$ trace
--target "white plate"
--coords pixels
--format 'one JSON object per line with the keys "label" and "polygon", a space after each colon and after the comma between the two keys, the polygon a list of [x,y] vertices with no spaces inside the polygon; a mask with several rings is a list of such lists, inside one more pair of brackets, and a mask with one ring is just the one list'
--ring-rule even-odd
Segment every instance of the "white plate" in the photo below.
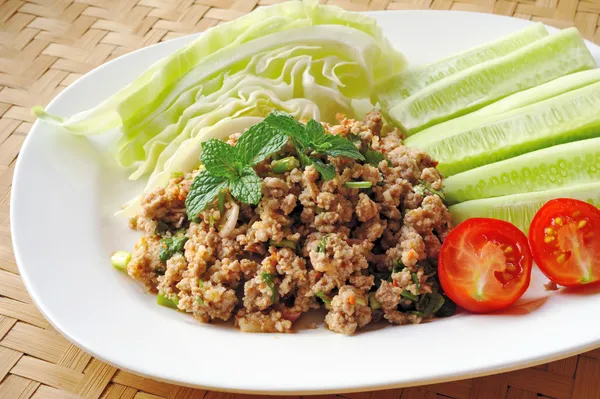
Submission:
{"label": "white plate", "polygon": [[[36,122],[25,142],[16,168],[11,206],[12,234],[17,261],[26,287],[40,309],[56,329],[80,347],[106,362],[138,374],[182,384],[221,390],[298,394],[366,390],[422,384],[469,377],[523,367],[568,356],[600,346],[600,295],[563,291],[548,295],[543,290],[544,279],[536,272],[530,289],[519,306],[499,315],[475,315],[463,314],[421,325],[380,327],[348,338],[323,329],[306,329],[290,335],[244,334],[228,326],[199,324],[190,316],[157,306],[154,297],[144,293],[140,285],[111,267],[108,257],[112,251],[132,248],[137,235],[127,229],[125,221],[114,218],[111,214],[137,189],[102,151],[111,138],[106,135],[92,140],[57,133],[49,125]],[[490,15],[455,12],[404,11],[373,13],[389,38],[408,58],[412,64],[427,62],[496,38],[524,27],[528,21]],[[191,36],[145,48],[108,63],[88,74],[61,93],[48,107],[52,113],[69,115],[95,105],[134,78],[156,60],[171,53],[192,40]],[[600,47],[589,44],[596,58],[600,60]]]}

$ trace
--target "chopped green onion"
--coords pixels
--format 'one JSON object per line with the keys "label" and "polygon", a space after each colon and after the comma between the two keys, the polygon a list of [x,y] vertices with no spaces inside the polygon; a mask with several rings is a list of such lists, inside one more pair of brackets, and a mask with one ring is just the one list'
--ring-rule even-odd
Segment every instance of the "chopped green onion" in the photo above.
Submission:
{"label": "chopped green onion", "polygon": [[204,302],[202,297],[200,296],[199,295],[196,299],[196,302],[200,305],[204,305]]}
{"label": "chopped green onion", "polygon": [[369,305],[372,310],[377,310],[382,308],[381,303],[376,299],[375,294],[375,293],[371,292],[373,293],[369,293]]}
{"label": "chopped green onion", "polygon": [[368,181],[357,181],[353,182],[346,182],[344,183],[344,187],[349,188],[355,188],[359,189],[364,188],[370,188],[372,187],[372,183]]}
{"label": "chopped green onion", "polygon": [[275,173],[279,174],[291,171],[296,168],[300,167],[300,163],[298,159],[292,156],[280,159],[271,161],[271,170]]}
{"label": "chopped green onion", "polygon": [[402,292],[401,295],[403,298],[408,299],[412,301],[417,301],[418,299],[419,298],[410,292],[405,290],[405,291]]}
{"label": "chopped green onion", "polygon": [[132,255],[130,252],[122,251],[118,251],[114,253],[113,253],[111,257],[111,260],[112,266],[121,271],[125,271],[127,270],[127,266],[131,259]]}
{"label": "chopped green onion", "polygon": [[365,300],[360,297],[356,297],[356,303],[360,305],[366,305],[366,304]]}
{"label": "chopped green onion", "polygon": [[157,301],[156,299],[157,304],[163,306],[175,309],[178,309],[178,299],[172,300],[166,297],[162,294],[158,294],[157,297]]}
{"label": "chopped green onion", "polygon": [[411,278],[414,284],[416,285],[418,291],[419,289],[420,291],[420,282],[416,273],[412,272],[411,273]]}
{"label": "chopped green onion", "polygon": [[296,249],[296,242],[291,240],[285,239],[283,241],[277,242],[273,240],[269,240],[269,245],[280,248],[285,248]]}
{"label": "chopped green onion", "polygon": [[331,304],[331,298],[330,298],[321,291],[318,291],[315,295],[319,298],[325,303],[327,304]]}

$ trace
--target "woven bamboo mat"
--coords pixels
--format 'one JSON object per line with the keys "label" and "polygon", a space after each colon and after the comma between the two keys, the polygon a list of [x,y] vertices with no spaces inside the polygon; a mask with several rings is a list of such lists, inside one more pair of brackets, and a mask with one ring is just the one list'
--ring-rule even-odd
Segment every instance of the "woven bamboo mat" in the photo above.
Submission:
{"label": "woven bamboo mat", "polygon": [[[231,20],[253,10],[256,6],[273,4],[276,0],[0,0],[0,398],[19,399],[99,398],[144,399],[176,398],[241,399],[249,396],[218,393],[179,387],[142,378],[107,365],[74,347],[53,329],[34,306],[21,281],[12,251],[9,228],[9,200],[15,160],[33,121],[29,113],[30,106],[46,103],[81,75],[110,59],[147,45],[204,30],[221,22]],[[358,399],[381,398],[397,399],[440,398],[521,398],[600,398],[600,349],[582,355],[532,368],[493,376],[428,386],[370,393],[320,396],[323,398],[349,398]],[[497,0],[329,0],[330,4],[357,11],[372,10],[427,9],[473,11],[493,13],[540,21],[561,28],[575,26],[590,40],[600,43],[600,0]]]}

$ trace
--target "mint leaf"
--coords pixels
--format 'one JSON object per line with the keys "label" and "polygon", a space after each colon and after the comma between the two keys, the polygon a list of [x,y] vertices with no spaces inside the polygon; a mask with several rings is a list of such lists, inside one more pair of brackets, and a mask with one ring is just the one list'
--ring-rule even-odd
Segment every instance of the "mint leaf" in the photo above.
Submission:
{"label": "mint leaf", "polygon": [[336,177],[336,171],[333,165],[329,164],[325,164],[321,159],[313,157],[310,158],[310,159],[317,170],[322,176],[324,180],[330,180]]}
{"label": "mint leaf", "polygon": [[271,111],[269,115],[264,120],[265,123],[282,133],[298,140],[303,147],[308,147],[310,143],[305,126],[301,123],[297,121],[290,115],[280,111]]}
{"label": "mint leaf", "polygon": [[324,137],[326,134],[322,124],[311,118],[306,125],[306,134],[311,143],[315,146],[323,142]]}
{"label": "mint leaf", "polygon": [[262,196],[262,180],[250,166],[247,166],[241,171],[240,176],[229,181],[229,188],[232,195],[237,199],[246,204],[257,205]]}
{"label": "mint leaf", "polygon": [[328,134],[324,134],[325,137],[322,140],[318,145],[316,149],[318,151],[335,157],[342,156],[363,161],[366,159],[364,157],[352,142],[340,136]]}
{"label": "mint leaf", "polygon": [[224,176],[213,176],[208,170],[204,170],[195,178],[193,182],[185,202],[188,219],[192,220],[196,218],[200,212],[204,210],[208,204],[212,202],[218,194],[220,190],[228,184]]}
{"label": "mint leaf", "polygon": [[379,167],[378,166],[381,161],[386,159],[385,155],[378,151],[372,150],[370,149],[365,152],[364,157],[365,157],[365,161],[375,167]]}
{"label": "mint leaf", "polygon": [[236,175],[237,164],[234,148],[225,142],[217,139],[211,139],[202,144],[201,162],[202,162],[211,175],[229,178]]}
{"label": "mint leaf", "polygon": [[244,133],[240,137],[235,147],[235,158],[243,165],[248,165],[252,166],[257,164],[265,159],[272,154],[277,152],[287,143],[288,139],[287,135],[281,133],[268,124],[262,122],[252,126]]}

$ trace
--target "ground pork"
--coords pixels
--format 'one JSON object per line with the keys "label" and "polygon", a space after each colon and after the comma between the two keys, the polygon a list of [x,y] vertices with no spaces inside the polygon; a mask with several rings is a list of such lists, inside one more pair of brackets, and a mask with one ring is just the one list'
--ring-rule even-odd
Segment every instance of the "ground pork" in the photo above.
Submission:
{"label": "ground pork", "polygon": [[[295,321],[310,309],[325,307],[328,311],[325,322],[329,330],[349,335],[374,320],[383,319],[395,324],[418,323],[434,316],[421,312],[428,295],[440,295],[435,269],[441,245],[452,227],[450,215],[443,201],[443,179],[431,157],[419,150],[403,146],[401,131],[383,124],[381,115],[376,109],[358,121],[338,114],[338,124],[322,123],[328,133],[348,138],[360,152],[378,151],[383,159],[372,164],[348,158],[312,153],[336,172],[332,179],[324,179],[314,165],[297,166],[283,173],[275,173],[271,161],[283,157],[299,157],[290,141],[278,153],[254,166],[254,170],[262,180],[262,197],[256,206],[239,203],[225,190],[223,209],[214,203],[192,220],[187,219],[185,202],[198,171],[174,175],[167,186],[155,190],[142,198],[140,214],[130,220],[130,227],[145,234],[135,246],[127,273],[142,283],[149,291],[160,294],[202,322],[233,319],[236,326],[246,332],[290,332]],[[352,188],[347,182],[370,182],[370,188]],[[235,145],[242,134],[236,133],[227,139],[228,145]],[[179,247],[168,247],[174,236],[181,242]],[[232,215],[237,216],[235,226],[226,223]]]}
{"label": "ground pork", "polygon": [[351,286],[343,286],[331,302],[331,309],[325,318],[325,322],[330,330],[347,335],[354,333],[356,329],[362,327],[371,321],[371,309],[368,305],[368,300],[363,291]]}

